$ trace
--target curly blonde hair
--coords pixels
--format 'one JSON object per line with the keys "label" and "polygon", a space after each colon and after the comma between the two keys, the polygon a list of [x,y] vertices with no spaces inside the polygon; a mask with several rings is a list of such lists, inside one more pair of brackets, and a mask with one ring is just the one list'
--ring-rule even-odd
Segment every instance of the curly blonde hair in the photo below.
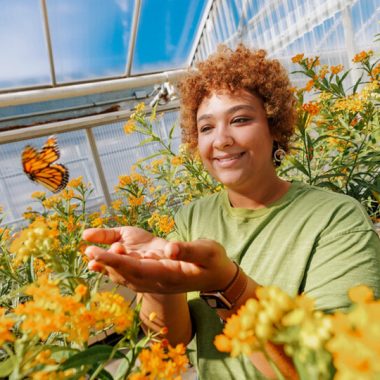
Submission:
{"label": "curly blonde hair", "polygon": [[244,89],[262,99],[266,113],[271,133],[274,140],[287,152],[290,138],[294,131],[294,126],[296,118],[295,99],[287,72],[277,60],[267,58],[266,50],[251,50],[241,44],[233,51],[225,45],[220,45],[217,51],[206,60],[197,64],[197,70],[191,70],[180,82],[178,87],[181,97],[181,125],[183,142],[189,144],[190,149],[196,149],[198,137],[196,118],[198,108],[202,101],[215,91],[226,90],[232,93]]}

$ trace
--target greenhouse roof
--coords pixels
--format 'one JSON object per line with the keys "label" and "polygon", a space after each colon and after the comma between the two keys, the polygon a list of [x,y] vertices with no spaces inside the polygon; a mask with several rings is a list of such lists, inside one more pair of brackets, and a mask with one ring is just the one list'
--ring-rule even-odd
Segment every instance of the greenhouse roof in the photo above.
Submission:
{"label": "greenhouse roof", "polygon": [[187,67],[193,55],[203,20],[202,16],[207,14],[211,1],[199,0],[168,0],[164,1],[144,0],[83,0],[79,1],[41,0],[18,1],[0,0],[0,48],[2,52],[0,60],[0,93],[30,89],[56,87],[86,82],[103,81],[108,79],[125,78]]}

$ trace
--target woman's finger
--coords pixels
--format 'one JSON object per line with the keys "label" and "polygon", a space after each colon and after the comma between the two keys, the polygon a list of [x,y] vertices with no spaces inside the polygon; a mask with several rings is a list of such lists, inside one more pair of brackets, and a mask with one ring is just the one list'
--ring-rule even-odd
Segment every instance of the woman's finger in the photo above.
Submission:
{"label": "woman's finger", "polygon": [[96,255],[98,255],[102,253],[106,253],[108,252],[104,249],[100,247],[94,246],[87,246],[84,252],[87,257],[91,260],[93,260],[94,259]]}
{"label": "woman's finger", "polygon": [[109,251],[114,253],[121,254],[127,254],[129,253],[122,243],[118,242],[111,244],[110,248],[109,246]]}
{"label": "woman's finger", "polygon": [[103,273],[106,273],[106,269],[103,264],[100,263],[94,260],[90,260],[88,263],[88,268],[92,271]]}
{"label": "woman's finger", "polygon": [[224,253],[224,249],[216,242],[211,240],[205,239],[200,239],[195,241],[189,242],[169,242],[166,246],[164,251],[166,257],[175,260],[179,260],[192,263],[202,267],[206,267],[210,265],[211,262]]}
{"label": "woman's finger", "polygon": [[116,242],[120,240],[121,238],[121,234],[120,227],[116,228],[109,229],[97,228],[90,228],[83,231],[82,237],[84,240],[89,241],[94,243],[111,244]]}

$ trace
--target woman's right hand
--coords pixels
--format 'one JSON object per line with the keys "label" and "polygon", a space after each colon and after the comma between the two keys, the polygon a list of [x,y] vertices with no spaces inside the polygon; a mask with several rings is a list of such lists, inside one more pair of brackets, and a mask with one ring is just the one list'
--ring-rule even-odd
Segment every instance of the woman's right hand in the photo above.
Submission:
{"label": "woman's right hand", "polygon": [[[164,257],[163,250],[167,243],[165,239],[156,237],[151,233],[141,228],[126,226],[108,229],[102,228],[91,228],[84,230],[82,237],[85,240],[94,243],[110,245],[108,250],[95,246],[91,246],[86,249],[86,253],[91,259],[98,254],[107,252],[122,255],[127,255],[132,258],[138,259],[147,258],[159,259]],[[112,281],[123,285],[127,285],[125,279],[114,269],[99,262],[92,260],[89,264],[90,269],[100,272],[106,272]]]}
{"label": "woman's right hand", "polygon": [[126,254],[131,251],[138,251],[142,253],[164,249],[167,242],[165,239],[156,237],[151,233],[141,228],[126,226],[124,227],[120,227],[108,229],[102,228],[92,228],[86,229],[83,233],[83,239],[93,243],[108,244],[112,247],[123,247]]}

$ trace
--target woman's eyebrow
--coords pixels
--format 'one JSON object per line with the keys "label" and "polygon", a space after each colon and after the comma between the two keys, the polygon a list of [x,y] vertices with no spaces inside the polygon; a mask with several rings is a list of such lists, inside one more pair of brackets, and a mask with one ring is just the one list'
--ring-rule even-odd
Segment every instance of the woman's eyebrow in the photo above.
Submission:
{"label": "woman's eyebrow", "polygon": [[[255,111],[256,111],[256,108],[254,106],[247,104],[240,104],[242,105],[237,105],[230,108],[226,110],[227,111],[225,112],[230,114],[240,110]],[[198,123],[203,120],[212,118],[214,116],[211,114],[204,114],[197,118],[197,123]]]}
{"label": "woman's eyebrow", "polygon": [[198,119],[197,117],[197,123],[198,123],[203,120],[212,118],[212,115],[210,114],[205,114],[201,115]]}
{"label": "woman's eyebrow", "polygon": [[255,111],[256,111],[256,108],[254,106],[247,104],[240,104],[242,105],[237,105],[230,108],[225,112],[229,113],[233,113],[240,110]]}

